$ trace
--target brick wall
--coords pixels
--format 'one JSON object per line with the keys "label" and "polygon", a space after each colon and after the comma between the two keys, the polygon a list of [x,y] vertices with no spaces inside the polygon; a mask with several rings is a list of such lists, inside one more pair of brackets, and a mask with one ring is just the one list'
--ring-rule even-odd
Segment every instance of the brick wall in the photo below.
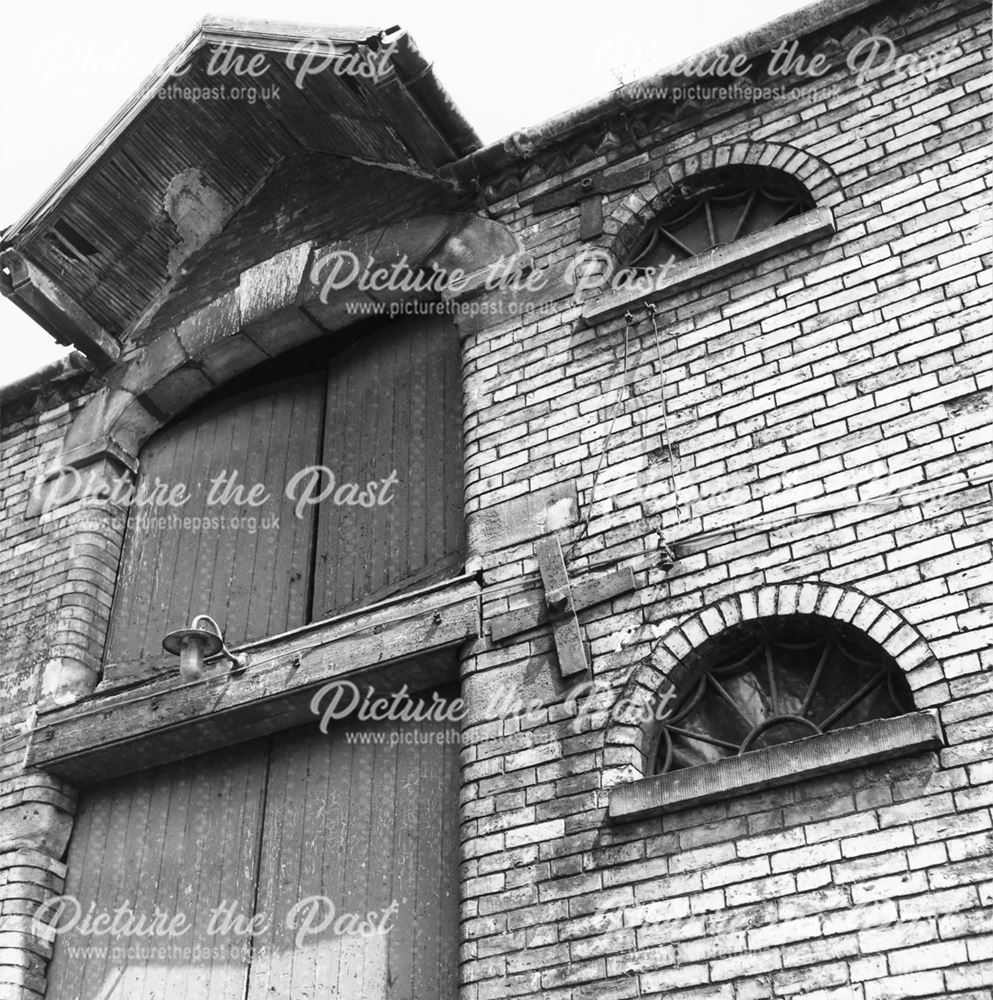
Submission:
{"label": "brick wall", "polygon": [[67,363],[58,363],[47,371],[43,387],[30,383],[3,392],[0,432],[0,500],[5,515],[0,522],[0,574],[5,582],[0,594],[0,667],[4,679],[0,716],[7,725],[11,719],[20,719],[36,700],[40,669],[53,653],[53,626],[64,588],[68,556],[75,540],[70,532],[72,507],[39,517],[27,517],[29,499],[38,471],[57,454],[66,430],[93,390],[89,375]]}
{"label": "brick wall", "polygon": [[[0,704],[0,994],[3,1000],[29,1000],[43,996],[45,965],[52,952],[51,941],[37,931],[32,916],[38,904],[62,891],[66,865],[61,862],[71,830],[76,794],[68,785],[44,774],[24,772],[23,759],[45,664],[60,654],[62,641],[100,645],[104,637],[93,634],[84,601],[89,597],[71,584],[70,566],[82,540],[74,531],[77,504],[38,518],[25,517],[37,470],[57,451],[68,425],[93,390],[87,370],[77,367],[78,356],[45,370],[43,383],[34,379],[1,394],[2,422],[0,429],[0,502],[5,513],[0,526],[0,670],[3,682]],[[76,604],[72,629],[59,628],[60,613],[67,600]]]}
{"label": "brick wall", "polygon": [[[558,521],[573,576],[594,575],[606,565],[633,567],[639,589],[580,615],[605,708],[646,660],[667,673],[660,649],[693,648],[700,609],[736,607],[757,590],[813,582],[846,593],[855,608],[883,608],[865,627],[890,620],[927,654],[913,681],[915,705],[939,710],[947,746],[944,750],[635,822],[606,817],[608,788],[621,779],[602,713],[580,724],[573,716],[547,628],[499,644],[484,638],[464,658],[465,692],[472,715],[463,735],[463,1000],[520,997],[572,1000],[805,997],[990,999],[993,910],[993,683],[989,681],[988,454],[982,446],[988,391],[988,191],[983,111],[989,15],[980,5],[933,4],[871,8],[841,30],[839,46],[872,32],[891,36],[901,52],[956,51],[931,80],[890,72],[859,87],[842,67],[820,82],[838,93],[715,105],[606,124],[482,182],[488,212],[519,234],[539,269],[563,270],[579,251],[579,205],[537,214],[531,199],[568,181],[646,165],[651,183],[607,196],[601,248],[612,251],[649,219],[650,195],[717,154],[813,166],[837,233],[659,301],[656,333],[646,312],[582,328],[582,304],[557,284],[534,299],[538,312],[465,319],[466,491],[473,564],[483,569],[485,622],[537,589],[533,536],[493,530],[499,510],[576,482],[579,500]],[[33,904],[59,890],[73,790],[22,770],[24,743],[46,664],[63,660],[96,671],[124,521],[123,512],[68,505],[26,520],[27,496],[38,460],[56,452],[70,422],[95,387],[84,373],[62,372],[44,390],[5,400],[2,439],[3,702],[0,706],[0,1000],[40,996],[47,948],[25,920]],[[538,707],[524,718],[496,718],[491,704],[507,695]],[[176,299],[180,312],[214,293],[192,280]],[[302,194],[290,215],[304,228],[313,222]],[[662,539],[677,552],[670,573],[659,565]],[[223,239],[254,225],[250,211]]]}
{"label": "brick wall", "polygon": [[[584,175],[648,164],[654,176],[742,143],[784,145],[816,159],[837,179],[836,235],[658,302],[658,346],[648,314],[635,308],[625,375],[623,318],[579,330],[579,304],[551,294],[533,322],[466,323],[467,493],[469,518],[556,483],[578,481],[580,520],[591,517],[568,562],[576,577],[610,561],[635,567],[639,591],[581,614],[597,679],[616,690],[662,637],[705,607],[759,587],[814,581],[871,597],[907,624],[938,661],[915,683],[915,706],[939,709],[947,749],[633,823],[607,820],[604,728],[578,727],[566,711],[548,630],[501,643],[482,641],[465,662],[466,691],[475,715],[464,733],[463,1000],[502,998],[816,998],[990,997],[993,978],[993,684],[990,680],[988,474],[984,408],[988,403],[989,199],[983,101],[988,93],[987,13],[961,5],[931,5],[898,24],[866,11],[862,31],[891,36],[901,53],[955,50],[932,80],[888,73],[857,87],[844,67],[822,80],[839,93],[719,107],[662,124],[640,139],[605,143],[568,171],[546,174],[490,207],[520,233],[538,266],[553,267],[578,253],[579,205],[535,215],[531,197]],[[487,587],[483,620],[521,603],[520,589],[536,587],[533,542],[496,539],[480,551]],[[646,200],[625,190],[607,199],[604,247]],[[523,719],[496,720],[488,710],[506,689],[544,706]],[[660,536],[677,550],[677,563],[668,575],[657,566]]]}

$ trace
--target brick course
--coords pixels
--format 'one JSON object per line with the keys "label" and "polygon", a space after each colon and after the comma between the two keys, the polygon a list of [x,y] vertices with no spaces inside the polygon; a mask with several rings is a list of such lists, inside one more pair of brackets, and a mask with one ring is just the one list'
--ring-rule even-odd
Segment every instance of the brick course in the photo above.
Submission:
{"label": "brick course", "polygon": [[[648,184],[605,196],[602,250],[619,256],[636,240],[672,185],[699,169],[731,162],[785,166],[834,214],[836,233],[659,300],[655,327],[645,311],[581,328],[582,303],[553,291],[534,315],[515,313],[464,322],[465,494],[469,523],[508,502],[575,480],[580,508],[564,544],[574,576],[614,563],[632,566],[639,589],[580,613],[600,698],[597,713],[579,721],[569,709],[550,634],[541,629],[498,644],[485,636],[464,655],[463,680],[470,713],[462,751],[461,1000],[629,1000],[739,1000],[785,996],[845,1000],[993,997],[993,682],[990,678],[989,381],[989,180],[983,116],[988,93],[988,12],[978,4],[934,4],[862,12],[861,31],[886,33],[904,53],[953,46],[958,53],[929,81],[893,73],[859,86],[842,66],[818,82],[837,89],[830,102],[813,92],[752,103],[713,103],[594,149],[576,144],[571,158],[542,153],[506,184],[482,184],[488,212],[517,235],[537,268],[564,268],[581,249],[578,205],[537,213],[532,199],[578,177],[648,165]],[[610,720],[610,709],[625,691],[653,697],[701,642],[743,619],[814,611],[861,627],[905,668],[917,707],[938,710],[947,745],[943,750],[637,821],[613,822],[606,817],[609,788],[647,772],[651,727]],[[0,817],[24,805],[50,808],[52,825],[72,811],[72,793],[22,771],[23,746],[49,663],[72,663],[84,688],[99,670],[125,515],[100,503],[25,517],[34,471],[58,446],[98,384],[84,371],[28,409],[19,401],[5,417],[2,438],[3,700]],[[62,885],[61,849],[58,839],[0,843],[0,1000],[42,996],[47,945],[33,938],[27,914]],[[471,555],[484,576],[483,621],[520,604],[520,590],[538,586],[533,538],[478,545]],[[164,324],[212,301],[237,281],[233,254],[229,272],[208,288],[194,276],[159,319]],[[255,261],[273,233],[243,238],[274,207],[265,201],[218,239],[245,243],[242,261]],[[526,719],[488,717],[489,698],[509,690],[540,706]],[[316,236],[302,221],[277,227],[277,250]],[[663,539],[678,557],[670,573],[658,564]]]}
{"label": "brick course", "polygon": [[[788,252],[657,304],[662,370],[649,317],[635,307],[625,388],[622,384],[625,321],[612,319],[577,335],[567,302],[556,317],[471,331],[466,338],[467,500],[469,515],[548,482],[540,462],[555,449],[555,476],[579,483],[581,515],[593,515],[572,556],[576,574],[592,563],[619,560],[635,566],[640,592],[582,614],[597,677],[616,690],[666,633],[684,625],[660,671],[724,625],[723,617],[690,635],[697,611],[746,592],[789,583],[829,585],[879,602],[859,626],[896,649],[925,651],[912,670],[917,706],[939,708],[949,747],[937,754],[632,823],[605,821],[603,789],[589,782],[565,792],[559,784],[633,765],[623,732],[592,731],[579,742],[566,719],[529,728],[523,749],[516,729],[484,723],[465,732],[464,1000],[515,996],[570,1000],[583,996],[694,998],[989,996],[990,973],[979,968],[989,917],[990,825],[988,707],[989,625],[980,591],[988,592],[990,552],[983,393],[989,393],[988,361],[976,345],[990,333],[978,303],[988,301],[988,192],[981,177],[985,31],[978,8],[949,17],[933,7],[910,25],[886,30],[902,51],[925,51],[942,41],[962,49],[931,84],[895,79],[859,89],[840,72],[826,78],[841,90],[829,105],[801,99],[741,107],[668,127],[604,153],[604,165],[619,170],[645,161],[661,173],[744,139],[816,158],[838,230],[831,240]],[[491,206],[521,232],[536,261],[548,265],[577,252],[578,208],[535,217],[526,206],[540,185]],[[499,790],[536,781],[537,820],[553,812],[565,831],[525,859],[509,852]],[[467,693],[520,683],[521,663],[545,655],[541,636],[514,646],[481,642],[465,666]],[[606,207],[606,233],[637,232],[650,215],[635,198],[618,193]],[[516,547],[482,556],[493,583],[536,570],[534,559]],[[484,851],[488,871],[528,868],[525,893],[479,881]],[[666,577],[653,557],[661,533],[677,552],[676,568]],[[607,461],[594,490],[593,481],[613,407],[619,407]],[[519,963],[521,926],[540,947],[526,974]],[[660,393],[668,409],[668,441],[660,417]]]}

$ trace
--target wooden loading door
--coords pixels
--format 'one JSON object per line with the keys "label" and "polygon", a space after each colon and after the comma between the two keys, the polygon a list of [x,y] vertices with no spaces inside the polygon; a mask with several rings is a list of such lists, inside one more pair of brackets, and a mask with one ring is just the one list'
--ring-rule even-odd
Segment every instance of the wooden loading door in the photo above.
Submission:
{"label": "wooden loading door", "polygon": [[[139,487],[151,494],[157,481],[171,489],[184,486],[187,499],[181,506],[135,504],[131,509],[106,648],[106,677],[128,679],[175,668],[176,660],[162,650],[162,636],[186,625],[195,613],[211,613],[238,641],[248,641],[304,624],[308,616],[308,573],[313,543],[313,513],[298,519],[288,498],[282,495],[287,478],[300,469],[320,462],[319,429],[323,414],[325,388],[322,373],[273,381],[192,413],[153,437],[142,451]],[[236,475],[240,487],[263,483],[271,496],[262,507],[212,502],[212,483],[222,475]]]}
{"label": "wooden loading door", "polygon": [[[348,723],[323,736],[315,725],[121,779],[83,795],[69,849],[66,895],[78,898],[83,913],[111,913],[127,903],[137,918],[184,913],[190,927],[177,937],[93,937],[76,930],[58,934],[49,973],[49,1000],[454,1000],[457,994],[458,918],[458,741],[438,723]],[[392,908],[386,933],[362,936],[348,914],[381,916]],[[242,920],[241,930],[221,928],[218,907]],[[316,900],[309,932],[298,939],[308,898]],[[328,922],[331,903],[343,923]],[[247,929],[254,914],[256,934]]]}
{"label": "wooden loading door", "polygon": [[369,508],[331,503],[319,505],[312,621],[456,574],[464,560],[461,355],[456,330],[448,317],[403,318],[330,359],[323,450],[325,466],[364,485],[397,476],[398,481],[385,495],[390,502]]}
{"label": "wooden loading door", "polygon": [[[182,507],[134,505],[130,512],[104,660],[104,680],[133,681],[176,668],[176,659],[162,652],[162,638],[200,612],[213,616],[234,646],[339,614],[458,574],[464,562],[461,351],[450,316],[408,317],[365,332],[348,347],[332,352],[323,344],[276,360],[232,386],[154,435],[140,453],[138,492],[151,495],[157,483],[188,488]],[[262,483],[267,499],[259,507],[219,501],[224,492],[211,488],[219,476],[235,474],[242,490]],[[294,478],[308,469],[324,468],[309,497],[325,499],[297,506],[306,491],[306,478],[291,488]]]}

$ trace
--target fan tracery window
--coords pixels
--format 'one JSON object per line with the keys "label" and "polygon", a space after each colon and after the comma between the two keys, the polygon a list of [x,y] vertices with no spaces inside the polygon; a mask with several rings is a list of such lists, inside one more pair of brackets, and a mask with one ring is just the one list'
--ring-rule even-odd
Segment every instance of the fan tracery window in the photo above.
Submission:
{"label": "fan tracery window", "polygon": [[815,616],[768,617],[733,627],[703,645],[694,657],[690,683],[678,696],[660,731],[655,771],[664,773],[831,731],[875,719],[903,714],[914,709],[906,679],[894,660],[877,644],[850,625]]}
{"label": "fan tracery window", "polygon": [[803,187],[784,173],[755,167],[729,167],[688,178],[673,193],[673,199],[657,216],[629,258],[629,266],[648,269],[682,261],[769,228],[794,217],[813,207],[812,199]]}

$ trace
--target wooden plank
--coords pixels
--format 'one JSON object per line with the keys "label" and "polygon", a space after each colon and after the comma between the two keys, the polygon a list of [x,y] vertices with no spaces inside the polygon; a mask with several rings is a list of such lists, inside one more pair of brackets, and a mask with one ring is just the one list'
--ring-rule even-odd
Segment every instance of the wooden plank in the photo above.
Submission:
{"label": "wooden plank", "polygon": [[[340,738],[327,738],[326,742],[328,749],[325,756],[326,767],[317,771],[318,776],[324,780],[327,791],[325,799],[327,806],[317,818],[321,821],[319,825],[321,852],[321,869],[327,884],[333,887],[341,886],[344,882],[347,859],[345,850],[351,817],[349,806],[351,799],[351,786],[355,746]],[[323,983],[333,990],[339,982],[340,953],[334,949],[324,949],[317,957],[314,969],[315,986]],[[270,1000],[267,996],[259,1000]]]}
{"label": "wooden plank", "polygon": [[602,196],[598,194],[583,199],[580,204],[580,239],[584,241],[592,239],[603,232],[603,215]]}
{"label": "wooden plank", "polygon": [[[143,451],[139,485],[143,488],[155,482],[186,485],[191,498],[182,508],[134,507],[130,515],[107,647],[105,678],[114,683],[174,670],[177,662],[160,648],[163,636],[186,625],[193,614],[208,613],[218,621],[232,644],[246,642],[302,625],[307,619],[315,513],[308,508],[299,519],[284,491],[289,475],[316,462],[324,395],[323,373],[286,379],[240,395],[192,415],[153,438]],[[269,497],[264,505],[207,504],[212,481],[223,472],[237,474],[237,485],[246,489],[263,482]],[[184,527],[182,518],[209,518],[209,528]],[[171,517],[176,523],[163,525],[143,518]],[[241,526],[231,527],[236,516]]]}
{"label": "wooden plank", "polygon": [[[68,852],[66,894],[79,898],[84,914],[92,904],[94,916],[128,906],[136,919],[152,920],[156,908],[172,917],[183,914],[189,927],[175,938],[85,936],[76,929],[58,937],[49,972],[47,996],[55,1000],[74,1000],[78,997],[168,997],[180,1000],[226,1000],[243,995],[246,962],[226,950],[236,939],[207,935],[208,920],[221,899],[248,913],[252,911],[267,745],[261,742],[108,783],[83,795]],[[160,955],[161,948],[189,949],[189,957]],[[208,951],[219,944],[228,952],[219,958]],[[100,948],[131,950],[127,957]],[[133,952],[140,946],[153,952],[137,955]],[[192,953],[197,944],[208,952]],[[70,949],[92,949],[70,954]]]}
{"label": "wooden plank", "polygon": [[[392,403],[395,433],[392,454],[384,463],[384,467],[392,461],[391,471],[396,468],[399,476],[407,477],[411,461],[411,450],[414,446],[413,434],[403,432],[409,425],[409,412],[413,363],[416,353],[414,338],[410,337],[397,338],[395,349],[395,360],[396,364]],[[407,579],[410,575],[410,562],[407,548],[410,495],[408,490],[399,486],[394,488],[392,505],[396,506],[395,516],[389,519],[388,542],[390,549],[389,571],[392,578]]]}
{"label": "wooden plank", "polygon": [[[121,852],[122,859],[131,874],[120,885],[121,891],[118,896],[128,902],[136,915],[152,915],[155,911],[158,881],[162,876],[162,845],[156,843],[153,830],[160,814],[153,800],[153,788],[146,773],[135,776],[131,792],[127,834],[123,843],[131,846],[129,850]],[[147,995],[150,960],[132,959],[127,961],[120,986],[132,989],[137,996]],[[136,879],[136,872],[155,874],[156,878]],[[196,912],[196,906],[183,908]],[[177,912],[174,899],[172,913]],[[194,816],[191,809],[186,815]]]}
{"label": "wooden plank", "polygon": [[[360,399],[360,404],[355,411],[360,423],[361,432],[350,441],[351,448],[345,465],[338,476],[360,482],[376,477],[372,469],[376,448],[377,426],[386,404],[391,404],[389,388],[393,384],[392,369],[387,356],[390,352],[390,333],[388,329],[365,356]],[[347,507],[352,531],[356,538],[357,555],[351,600],[340,607],[345,607],[361,601],[378,590],[375,560],[376,538],[374,530],[377,508]]]}
{"label": "wooden plank", "polygon": [[[327,893],[342,912],[367,912],[369,907],[367,897],[368,855],[373,837],[377,834],[372,825],[373,802],[378,797],[374,779],[375,745],[356,743],[352,747],[352,758],[348,776],[349,782],[349,823],[344,856],[345,863],[342,880]],[[340,937],[330,943],[339,955],[338,995],[345,997],[369,995],[364,980],[364,950],[362,941],[347,937]],[[370,734],[388,727],[371,725],[356,727],[354,731]],[[346,721],[336,735],[350,726]]]}
{"label": "wooden plank", "polygon": [[[265,814],[255,910],[266,921],[259,933],[252,936],[253,951],[251,969],[248,976],[246,1000],[291,996],[292,971],[296,955],[286,921],[302,885],[310,884],[304,895],[318,894],[320,880],[307,882],[304,873],[312,874],[315,863],[314,849],[319,849],[319,843],[308,849],[303,818],[313,791],[311,783],[311,762],[307,753],[295,755],[280,750],[273,740],[270,755]],[[287,733],[282,740],[283,746],[296,744],[295,733]],[[301,990],[301,995],[310,996],[309,991]]]}
{"label": "wooden plank", "polygon": [[[455,994],[454,984],[458,983],[459,953],[450,943],[460,941],[460,796],[461,784],[460,757],[461,739],[444,742],[444,771],[441,782],[441,794],[443,798],[442,819],[442,833],[439,839],[439,921],[437,935],[438,943],[440,996]],[[456,698],[461,690],[460,686],[452,686],[450,698]],[[438,732],[442,734],[444,727],[439,725]]]}
{"label": "wooden plank", "polygon": [[[311,571],[316,533],[316,515],[307,511],[298,519],[289,504],[279,514],[281,531],[274,563],[274,590],[267,634],[273,634],[310,620],[310,605]],[[325,399],[323,380],[313,379],[306,391],[303,385],[293,396],[292,411],[289,417],[289,428],[319,427],[324,417]],[[320,462],[320,436],[294,433],[291,437],[291,447],[286,450],[285,470],[281,482],[285,484],[303,468]]]}
{"label": "wooden plank", "polygon": [[[161,645],[162,637],[175,627],[172,623],[171,606],[174,580],[181,571],[180,549],[168,529],[159,527],[157,521],[146,522],[155,527],[145,528],[141,520],[142,507],[131,512],[139,519],[135,529],[142,538],[137,544],[143,549],[141,570],[128,579],[128,586],[139,593],[148,592],[149,615],[144,623],[145,627],[139,658],[139,672],[164,668],[167,662]],[[140,487],[147,481],[154,482],[157,466],[165,477],[174,469],[182,470],[184,466],[183,451],[188,448],[192,453],[198,450],[198,428],[185,424],[186,432],[177,428],[175,434],[163,435],[162,440],[156,442],[161,448],[153,454],[161,456],[160,467],[153,456],[136,483]],[[113,663],[118,646],[107,648],[104,663]],[[129,650],[122,657],[133,658],[126,635],[121,635],[123,649]],[[188,606],[177,609],[177,616],[184,626],[188,620],[184,616]],[[148,508],[143,512],[155,515],[163,512],[158,508]],[[120,581],[115,592],[115,599],[121,589]],[[125,539],[125,550],[133,542]],[[116,616],[112,610],[112,622]]]}
{"label": "wooden plank", "polygon": [[[272,532],[251,532],[240,528],[234,533],[235,565],[231,578],[219,596],[227,596],[226,620],[220,623],[232,642],[249,641],[267,634],[268,603],[274,595],[274,582],[271,576],[275,548],[274,539],[265,540]],[[247,403],[250,413],[248,450],[245,464],[239,472],[245,483],[265,482],[269,490],[282,486],[273,479],[275,471],[269,462],[290,446],[291,429],[286,421],[283,407],[278,407],[272,394],[266,394]],[[288,626],[303,624],[300,620]],[[243,511],[231,508],[240,515]]]}
{"label": "wooden plank", "polygon": [[[328,503],[317,507],[317,525],[315,535],[315,558],[310,615],[311,619],[327,617],[338,603],[338,589],[342,575],[351,572],[353,558],[346,546],[352,544],[352,538],[343,532],[339,523],[329,523]],[[334,371],[328,370],[321,463],[334,471],[337,467],[337,456],[344,454],[348,437],[352,429],[348,420],[354,421],[358,415],[349,410],[347,391],[334,391]],[[332,359],[332,368],[340,363],[338,359]],[[337,375],[337,385],[342,386],[342,377]],[[322,479],[320,489],[326,484]]]}
{"label": "wooden plank", "polygon": [[571,588],[558,536],[552,535],[536,543],[536,554],[545,591],[545,602],[552,625],[561,675],[566,677],[587,671],[588,665],[582,634],[573,605]]}
{"label": "wooden plank", "polygon": [[464,558],[466,547],[465,499],[464,486],[464,434],[463,429],[464,409],[463,398],[464,386],[462,373],[463,357],[457,330],[450,317],[446,317],[438,338],[445,372],[443,418],[443,447],[445,459],[443,478],[445,489],[439,507],[444,511],[445,525],[445,552],[447,556]]}
{"label": "wooden plank", "polygon": [[420,759],[418,748],[414,747],[397,756],[394,818],[390,828],[393,865],[389,899],[396,899],[400,908],[389,936],[388,954],[390,969],[394,970],[395,988],[398,997],[413,997],[417,995],[415,991],[413,960],[416,928],[411,916],[412,888],[416,882],[417,858],[410,836],[411,829],[421,829],[419,814],[422,802],[420,778]]}
{"label": "wooden plank", "polygon": [[463,475],[461,456],[461,391],[458,387],[460,350],[452,323],[445,317],[402,319],[368,335],[330,362],[323,464],[334,471],[338,481],[380,485],[395,472],[399,481],[391,487],[389,503],[370,507],[336,504],[332,495],[319,505],[317,533],[317,552],[312,615],[322,618],[423,584],[428,580],[441,577],[464,560]]}
{"label": "wooden plank", "polygon": [[[577,580],[572,585],[572,603],[577,612],[636,589],[633,571],[628,566],[602,576]],[[527,605],[500,615],[493,619],[490,626],[490,633],[493,640],[499,642],[507,638],[544,625],[548,620],[544,599],[537,593],[532,595]]]}
{"label": "wooden plank", "polygon": [[[385,912],[389,906],[392,883],[391,875],[394,863],[391,832],[394,820],[396,775],[399,756],[410,748],[387,742],[374,744],[373,750],[369,829],[371,834],[364,852],[363,865],[366,875],[364,895],[356,901],[358,912]],[[377,986],[389,983],[391,972],[388,953],[388,937],[366,942],[362,954],[362,983]],[[400,732],[410,728],[394,723],[376,727],[381,732],[388,729]]]}
{"label": "wooden plank", "polygon": [[[457,893],[451,890],[457,886],[458,861],[452,847],[458,843],[457,820],[457,783],[453,784],[458,758],[458,744],[444,741],[446,724],[432,723],[422,727],[427,738],[420,742],[420,778],[421,790],[417,826],[418,836],[409,842],[408,851],[416,853],[416,908],[413,914],[415,939],[412,996],[453,996],[456,974],[452,944],[458,940],[457,919],[455,933],[448,933],[458,912]],[[450,691],[448,697],[456,697],[457,691]],[[429,829],[433,836],[423,836]]]}
{"label": "wooden plank", "polygon": [[[406,524],[408,563],[408,574],[425,564],[427,551],[425,512],[427,497],[426,487],[427,443],[425,436],[429,401],[425,398],[429,363],[425,351],[426,329],[421,325],[411,323],[410,332],[412,350],[409,406],[410,410],[409,425],[411,430],[408,465],[406,479],[402,486],[398,485],[397,490],[405,490],[408,495],[408,516]],[[404,473],[402,469],[398,471],[402,479]],[[437,412],[432,409],[432,417]]]}
{"label": "wooden plank", "polygon": [[[232,611],[245,597],[238,590],[239,578],[227,579],[215,587],[215,573],[221,536],[221,530],[188,530],[180,529],[169,533],[168,540],[178,549],[175,570],[168,582],[171,590],[166,610],[165,634],[177,628],[185,627],[195,614],[208,613],[218,621],[222,630],[240,638],[244,635],[242,622],[231,623]],[[185,482],[193,499],[181,512],[205,516],[211,513],[206,503],[212,474],[230,469],[231,432],[222,418],[190,422],[196,426],[196,443],[189,454],[181,454],[182,479],[173,474],[166,482]],[[253,558],[256,538],[238,532],[230,532],[235,550],[242,558]],[[159,669],[170,669],[172,657],[159,648]],[[250,448],[257,448],[260,434],[252,434]],[[257,404],[250,406],[253,417],[258,421]]]}
{"label": "wooden plank", "polygon": [[[240,610],[238,606],[238,593],[234,585],[237,579],[240,547],[239,531],[226,530],[217,532],[218,542],[214,564],[210,592],[200,598],[211,602],[196,608],[192,613],[210,613],[220,624],[225,633],[234,636],[240,635],[245,623],[236,620]],[[220,413],[216,421],[219,439],[227,444],[220,469],[237,469],[240,476],[244,476],[253,439],[252,429],[253,407],[239,406]]]}
{"label": "wooden plank", "polygon": [[[458,477],[456,484],[447,484],[445,476],[445,429],[448,418],[446,394],[446,321],[445,317],[428,316],[421,320],[425,332],[424,345],[427,374],[425,388],[427,409],[431,415],[424,427],[426,445],[423,518],[426,529],[426,547],[424,565],[431,564],[438,556],[446,554],[444,522],[447,495],[455,491],[461,496],[463,490],[462,477]],[[453,330],[450,339],[456,340]]]}
{"label": "wooden plank", "polygon": [[[436,723],[364,722],[341,720],[326,736],[309,727],[274,738],[267,799],[257,911],[272,918],[265,933],[257,937],[246,1000],[269,1000],[272,996],[332,1000],[347,997],[448,997],[456,994],[458,900],[456,891],[458,866],[458,744],[431,738],[443,731]],[[324,896],[334,904],[337,913],[386,915],[394,898],[399,905],[389,934],[364,938],[333,933],[332,927],[295,942],[296,928],[287,925],[287,915],[301,899]],[[414,743],[402,743],[401,733],[421,737]],[[454,698],[458,689],[448,689],[444,695]]]}
{"label": "wooden plank", "polygon": [[[415,935],[413,962],[413,972],[416,996],[441,996],[438,974],[438,926],[428,918],[438,914],[440,882],[439,863],[439,838],[419,836],[409,847],[417,856],[416,877],[411,895],[415,899],[419,918],[414,925]],[[420,798],[417,831],[438,829],[443,824],[442,799],[437,790]],[[438,748],[430,744],[417,746],[420,765],[420,785],[422,789],[429,787],[437,789],[440,782]]]}
{"label": "wooden plank", "polygon": [[[44,714],[28,751],[31,764],[86,784],[108,774],[116,774],[183,757],[312,719],[309,701],[315,688],[335,678],[360,677],[363,682],[403,684],[405,677],[418,678],[426,655],[452,649],[479,634],[478,585],[474,579],[463,578],[412,597],[308,627],[257,644],[250,649],[248,670],[235,678],[219,673],[195,684],[183,684],[177,676],[155,682],[139,698],[133,689]],[[454,664],[455,654],[444,654]]]}
{"label": "wooden plank", "polygon": [[[394,392],[379,394],[374,411],[375,421],[370,449],[366,454],[361,479],[372,479],[378,470],[392,468],[396,429]],[[374,507],[371,511],[369,538],[369,569],[371,580],[398,578],[391,566],[390,536],[391,512],[387,507]],[[384,344],[380,354],[380,377],[385,385],[395,385],[398,375],[397,345],[401,338],[391,337],[388,344]]]}

